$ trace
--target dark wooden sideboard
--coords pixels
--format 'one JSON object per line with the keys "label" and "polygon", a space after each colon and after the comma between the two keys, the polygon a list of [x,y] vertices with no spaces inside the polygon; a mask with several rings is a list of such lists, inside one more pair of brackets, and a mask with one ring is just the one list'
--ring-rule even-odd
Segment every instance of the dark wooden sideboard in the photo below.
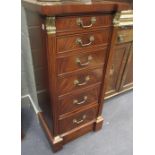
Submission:
{"label": "dark wooden sideboard", "polygon": [[[50,129],[48,124],[43,116],[44,111],[38,114],[41,123],[48,137],[54,151],[61,149],[64,144],[90,131],[98,131],[102,126],[103,121],[102,112],[103,101],[105,97],[105,90],[106,92],[106,97],[110,96],[119,91],[122,91],[128,87],[132,79],[130,78],[132,74],[130,69],[132,56],[129,52],[131,49],[131,42],[120,39],[122,42],[118,42],[117,34],[123,31],[122,27],[114,27],[114,23],[113,23],[116,13],[120,13],[123,10],[127,10],[131,8],[128,3],[107,1],[94,1],[96,0],[53,2],[39,2],[36,0],[24,0],[23,3],[26,12],[32,53],[35,64],[42,64],[47,65],[47,70],[43,74],[45,82],[49,91],[50,101],[49,108],[51,113],[50,122]],[[121,79],[117,87],[115,81],[116,76]],[[40,57],[35,53],[43,53]],[[126,30],[126,26],[124,31],[130,31],[131,27]],[[105,87],[108,81],[109,86]],[[113,72],[113,68],[118,68]]]}
{"label": "dark wooden sideboard", "polygon": [[132,89],[133,87],[133,58],[132,45],[133,37],[132,26],[127,26],[123,27],[117,27],[113,29],[113,34],[111,44],[110,53],[106,75],[107,79],[106,84],[105,98],[103,99],[107,99],[111,97],[119,94]]}

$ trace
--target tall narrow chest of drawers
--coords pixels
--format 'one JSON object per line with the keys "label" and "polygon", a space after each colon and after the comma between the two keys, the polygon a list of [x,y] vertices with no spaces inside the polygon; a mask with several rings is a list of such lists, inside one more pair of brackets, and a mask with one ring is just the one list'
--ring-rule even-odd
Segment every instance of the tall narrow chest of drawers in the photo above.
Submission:
{"label": "tall narrow chest of drawers", "polygon": [[35,0],[24,0],[23,4],[26,9],[27,17],[27,21],[29,29],[31,46],[32,51],[35,50],[41,50],[46,56],[45,65],[47,62],[48,72],[48,85],[50,96],[50,100],[51,120],[52,128],[49,139],[55,152],[56,151],[62,148],[63,144],[90,131],[97,131],[102,127],[103,117],[101,116],[103,103],[102,100],[104,93],[104,81],[110,46],[113,27],[113,18],[115,13],[124,9],[128,9],[128,5],[125,3],[114,2],[96,1],[65,2],[39,2]]}

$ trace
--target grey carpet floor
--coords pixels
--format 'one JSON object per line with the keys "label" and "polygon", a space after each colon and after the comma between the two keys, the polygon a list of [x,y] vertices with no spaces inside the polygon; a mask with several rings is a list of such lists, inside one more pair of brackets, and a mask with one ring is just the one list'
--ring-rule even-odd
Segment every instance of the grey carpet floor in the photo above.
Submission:
{"label": "grey carpet floor", "polygon": [[112,98],[106,101],[104,105],[103,113],[105,121],[103,127],[100,131],[96,132],[91,132],[65,145],[62,150],[56,153],[53,153],[49,144],[42,129],[39,124],[38,120],[33,111],[31,107],[27,106],[28,107],[22,106],[22,118],[23,122],[22,126],[24,131],[26,135],[21,144],[21,155],[53,155],[51,154],[60,155],[133,155],[132,146],[132,127],[133,105],[133,95],[132,90],[128,92],[123,94]]}

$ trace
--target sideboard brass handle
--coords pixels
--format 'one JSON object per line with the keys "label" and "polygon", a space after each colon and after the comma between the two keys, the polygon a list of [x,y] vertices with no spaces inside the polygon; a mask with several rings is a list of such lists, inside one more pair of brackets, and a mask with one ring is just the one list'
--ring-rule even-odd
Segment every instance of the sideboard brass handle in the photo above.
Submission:
{"label": "sideboard brass handle", "polygon": [[88,97],[86,96],[84,96],[83,100],[79,102],[78,100],[73,100],[73,104],[75,104],[79,105],[83,104],[87,101]]}
{"label": "sideboard brass handle", "polygon": [[94,23],[95,25],[96,21],[96,17],[91,17],[90,24],[88,25],[84,25],[82,19],[80,18],[78,18],[76,22],[78,23],[76,24],[83,28],[89,28],[93,26]]}
{"label": "sideboard brass handle", "polygon": [[83,47],[88,46],[92,44],[94,40],[94,36],[90,36],[89,41],[89,43],[83,44],[82,40],[80,39],[82,38],[77,38],[76,41],[76,43]]}
{"label": "sideboard brass handle", "polygon": [[77,57],[76,61],[81,67],[89,65],[90,61],[93,59],[91,55],[89,55],[88,58],[87,62],[83,63],[80,62],[82,61],[78,58]]}
{"label": "sideboard brass handle", "polygon": [[124,37],[127,35],[119,35],[117,39],[119,41],[117,42],[121,42],[120,43],[124,41]]}
{"label": "sideboard brass handle", "polygon": [[74,85],[81,86],[88,84],[86,83],[91,79],[89,78],[91,77],[87,76],[85,77],[85,81],[81,83],[79,80],[74,80]]}
{"label": "sideboard brass handle", "polygon": [[83,122],[86,118],[86,115],[83,115],[81,120],[73,119],[73,123],[75,124],[79,124]]}
{"label": "sideboard brass handle", "polygon": [[112,76],[114,72],[114,66],[113,64],[109,72],[110,76]]}

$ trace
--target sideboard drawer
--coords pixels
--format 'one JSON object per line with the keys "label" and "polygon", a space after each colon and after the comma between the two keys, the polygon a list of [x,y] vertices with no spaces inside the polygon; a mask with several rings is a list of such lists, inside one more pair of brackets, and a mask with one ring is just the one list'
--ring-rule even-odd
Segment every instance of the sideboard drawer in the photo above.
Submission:
{"label": "sideboard drawer", "polygon": [[121,29],[123,30],[118,30],[117,33],[117,35],[115,43],[118,44],[132,41],[133,39],[133,29]]}
{"label": "sideboard drawer", "polygon": [[73,35],[57,37],[57,52],[60,53],[66,52],[70,52],[74,50],[79,50],[80,53],[80,50],[85,50],[89,48],[97,48],[99,46],[103,45],[108,44],[110,36],[111,29],[109,28],[105,29],[103,29],[103,30],[86,33],[79,34],[77,35]]}
{"label": "sideboard drawer", "polygon": [[89,86],[93,84],[97,84],[97,83],[101,82],[102,78],[102,75],[103,69],[101,68],[97,69],[96,69],[89,71],[82,72],[68,76],[61,78],[63,77],[59,77],[58,82],[58,88],[59,88],[58,90],[59,94],[64,94],[68,92],[70,92],[74,90],[77,90],[81,88]]}
{"label": "sideboard drawer", "polygon": [[59,131],[60,133],[64,133],[79,126],[91,121],[96,118],[97,110],[97,106],[94,107],[90,109],[86,110],[85,110],[79,113],[75,113],[75,114],[66,118],[64,118],[60,120],[59,121]]}
{"label": "sideboard drawer", "polygon": [[103,64],[104,66],[107,50],[107,46],[106,48],[99,51],[96,51],[84,53],[77,53],[73,55],[69,56],[61,57],[57,59],[58,67],[58,74],[67,73],[78,70],[94,67],[99,66],[103,67]]}
{"label": "sideboard drawer", "polygon": [[65,95],[65,96],[60,98],[59,101],[59,109],[60,115],[62,115],[68,112],[70,112],[74,110],[78,110],[79,108],[83,108],[85,106],[89,105],[93,103],[97,103],[98,102],[99,92],[99,87],[94,87],[96,88],[91,88],[88,90],[89,89],[84,89],[84,91],[80,91],[80,94],[79,92],[68,94],[70,95]]}
{"label": "sideboard drawer", "polygon": [[60,33],[58,32],[69,31],[73,31],[75,32],[79,30],[88,30],[94,28],[99,28],[107,26],[111,26],[112,25],[112,21],[113,17],[112,15],[94,15],[90,16],[74,16],[62,17],[58,17],[56,20],[56,24],[57,32]]}

